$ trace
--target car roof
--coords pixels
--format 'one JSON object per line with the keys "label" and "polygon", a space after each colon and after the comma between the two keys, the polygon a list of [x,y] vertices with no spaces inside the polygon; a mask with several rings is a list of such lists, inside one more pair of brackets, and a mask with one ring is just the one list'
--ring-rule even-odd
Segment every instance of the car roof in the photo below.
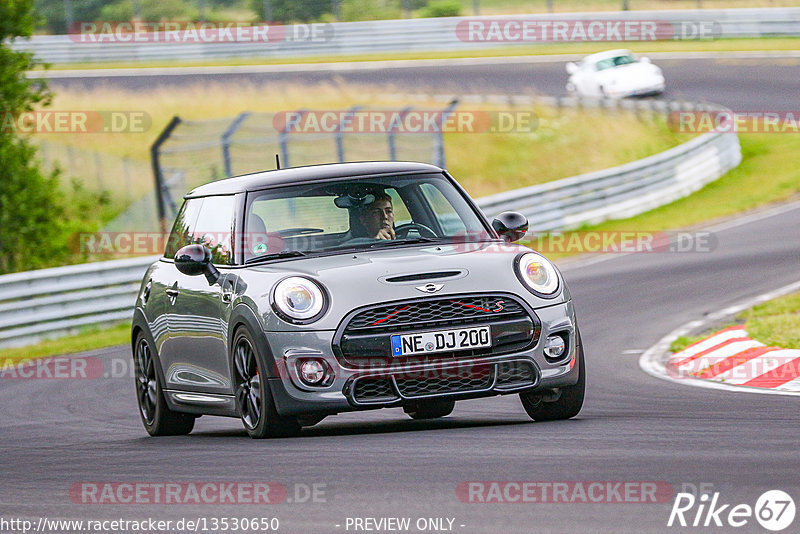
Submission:
{"label": "car roof", "polygon": [[587,63],[600,61],[601,60],[620,56],[621,55],[632,55],[632,51],[625,49],[616,49],[596,53],[585,57],[582,61]]}
{"label": "car roof", "polygon": [[218,195],[225,195],[257,190],[273,186],[288,185],[296,183],[337,178],[341,177],[415,173],[420,172],[433,172],[440,173],[444,170],[434,165],[414,162],[375,161],[373,162],[339,163],[294,167],[242,175],[209,183],[196,188],[189,192],[184,198]]}

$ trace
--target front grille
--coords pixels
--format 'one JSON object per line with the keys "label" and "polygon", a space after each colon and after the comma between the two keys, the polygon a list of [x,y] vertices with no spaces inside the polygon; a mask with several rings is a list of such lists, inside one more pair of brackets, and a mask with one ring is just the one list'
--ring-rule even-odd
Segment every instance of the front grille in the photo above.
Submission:
{"label": "front grille", "polygon": [[346,328],[347,333],[390,330],[396,332],[418,328],[420,326],[448,326],[478,321],[495,320],[502,318],[518,317],[527,315],[520,304],[508,297],[493,295],[486,296],[470,296],[427,299],[414,302],[398,303],[372,307],[357,314],[351,319]]}
{"label": "front grille", "polygon": [[[499,294],[481,294],[425,298],[383,304],[360,310],[352,314],[342,325],[335,336],[333,346],[334,352],[344,366],[364,369],[405,364],[426,364],[475,357],[498,355],[527,349],[538,341],[540,326],[539,320],[512,296]],[[491,327],[492,347],[398,357],[392,356],[390,336],[394,334],[486,325]]]}
{"label": "front grille", "polygon": [[501,362],[497,364],[497,373],[496,388],[509,389],[527,386],[533,386],[536,381],[536,373],[531,363],[524,361],[512,361],[508,362]]}
{"label": "front grille", "polygon": [[484,365],[461,369],[454,369],[451,377],[449,373],[437,377],[405,378],[397,378],[396,383],[399,391],[405,397],[416,397],[439,394],[478,391],[490,388],[493,381],[493,366]]}
{"label": "front grille", "polygon": [[353,387],[353,396],[357,402],[363,403],[376,402],[388,402],[399,399],[394,390],[391,378],[387,377],[365,377],[357,380]]}
{"label": "front grille", "polygon": [[345,387],[344,393],[356,404],[391,404],[402,399],[422,398],[437,395],[478,393],[492,390],[498,393],[533,386],[537,383],[537,373],[532,363],[525,361],[507,361],[494,364],[485,363],[452,365],[448,367],[416,371],[396,372],[390,375],[357,377],[349,388]]}

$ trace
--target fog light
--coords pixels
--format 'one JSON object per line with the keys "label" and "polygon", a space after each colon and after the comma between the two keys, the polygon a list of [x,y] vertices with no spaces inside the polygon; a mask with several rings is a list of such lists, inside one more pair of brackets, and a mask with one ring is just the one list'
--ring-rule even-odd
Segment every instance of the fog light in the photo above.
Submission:
{"label": "fog light", "polygon": [[546,356],[552,359],[558,359],[564,355],[566,346],[564,339],[561,335],[549,335],[545,344],[544,351]]}
{"label": "fog light", "polygon": [[326,377],[327,366],[322,361],[315,359],[310,359],[302,362],[300,366],[300,376],[303,382],[309,385],[321,385]]}

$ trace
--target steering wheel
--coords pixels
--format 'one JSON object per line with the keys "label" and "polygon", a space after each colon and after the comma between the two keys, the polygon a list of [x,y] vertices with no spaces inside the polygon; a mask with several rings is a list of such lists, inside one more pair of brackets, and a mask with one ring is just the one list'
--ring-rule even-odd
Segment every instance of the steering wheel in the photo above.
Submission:
{"label": "steering wheel", "polygon": [[412,222],[399,225],[400,226],[395,227],[395,234],[397,239],[405,239],[411,231],[417,230],[421,237],[435,238],[439,237],[432,229],[422,224]]}

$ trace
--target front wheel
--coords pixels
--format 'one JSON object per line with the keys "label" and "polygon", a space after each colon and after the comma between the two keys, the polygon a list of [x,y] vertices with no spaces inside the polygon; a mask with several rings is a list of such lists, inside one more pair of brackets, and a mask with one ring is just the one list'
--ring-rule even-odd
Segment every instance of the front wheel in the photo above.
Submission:
{"label": "front wheel", "polygon": [[153,351],[144,334],[140,333],[137,337],[134,352],[135,379],[137,394],[137,401],[142,422],[147,432],[152,436],[186,435],[192,431],[196,417],[192,415],[173,411],[167,406],[157,370],[157,362]]}
{"label": "front wheel", "polygon": [[523,406],[528,415],[535,421],[547,421],[567,419],[574,417],[580,412],[583,404],[585,389],[585,376],[584,353],[581,339],[578,333],[576,346],[577,354],[577,364],[579,368],[578,380],[575,385],[559,388],[559,395],[556,401],[548,401],[541,392],[523,392],[519,394]]}
{"label": "front wheel", "polygon": [[233,350],[233,363],[236,406],[246,431],[251,438],[258,439],[274,437],[285,437],[295,435],[300,432],[300,425],[295,419],[282,417],[278,414],[270,389],[265,371],[265,366],[248,331],[242,327],[234,337]]}

